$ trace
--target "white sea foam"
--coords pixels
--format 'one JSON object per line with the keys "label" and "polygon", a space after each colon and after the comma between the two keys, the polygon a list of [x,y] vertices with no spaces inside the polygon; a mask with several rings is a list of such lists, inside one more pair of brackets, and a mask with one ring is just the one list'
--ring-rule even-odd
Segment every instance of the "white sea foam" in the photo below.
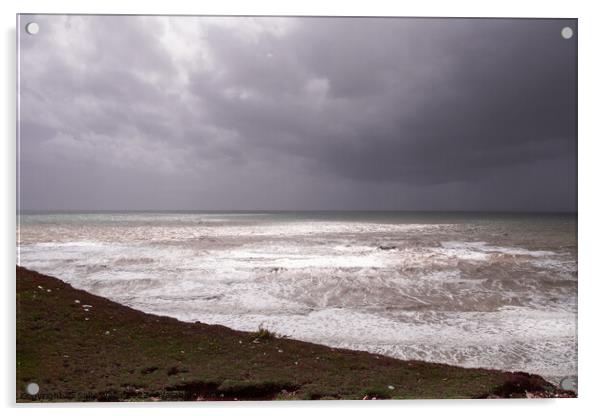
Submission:
{"label": "white sea foam", "polygon": [[518,247],[502,247],[490,245],[486,242],[481,241],[475,242],[445,241],[440,244],[443,248],[443,252],[453,257],[469,260],[485,261],[489,259],[491,254],[504,254],[513,256],[546,257],[555,255],[556,253],[552,251],[536,250],[530,250]]}

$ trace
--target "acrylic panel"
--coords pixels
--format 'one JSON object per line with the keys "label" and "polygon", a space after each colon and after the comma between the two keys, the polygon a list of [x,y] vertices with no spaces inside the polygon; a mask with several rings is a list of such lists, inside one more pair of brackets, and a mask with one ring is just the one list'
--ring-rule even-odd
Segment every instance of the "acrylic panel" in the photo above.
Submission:
{"label": "acrylic panel", "polygon": [[18,93],[16,400],[21,401],[114,401],[503,398],[577,396],[577,19],[568,19],[63,15],[17,15]]}

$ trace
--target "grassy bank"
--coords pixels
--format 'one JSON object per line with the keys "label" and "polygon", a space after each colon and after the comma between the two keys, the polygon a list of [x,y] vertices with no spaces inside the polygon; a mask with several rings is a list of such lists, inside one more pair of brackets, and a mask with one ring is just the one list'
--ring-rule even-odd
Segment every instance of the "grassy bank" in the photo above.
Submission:
{"label": "grassy bank", "polygon": [[[404,361],[362,352],[331,348],[310,343],[280,338],[265,330],[254,333],[235,331],[222,326],[180,322],[174,319],[147,314],[73,288],[60,280],[17,267],[17,401],[45,400],[54,401],[85,400],[246,400],[287,399],[440,398],[524,397],[526,390],[540,396],[553,397],[559,393],[539,376],[480,369],[466,369],[452,366],[413,361]],[[31,383],[39,384],[39,394],[32,396],[26,393],[26,386]]]}

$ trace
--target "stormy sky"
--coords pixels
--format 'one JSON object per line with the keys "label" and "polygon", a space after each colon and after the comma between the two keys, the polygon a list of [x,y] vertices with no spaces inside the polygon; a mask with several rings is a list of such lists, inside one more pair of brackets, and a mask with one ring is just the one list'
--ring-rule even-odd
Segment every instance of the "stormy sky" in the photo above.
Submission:
{"label": "stormy sky", "polygon": [[[24,16],[20,19],[20,133],[19,188],[21,208],[28,210],[255,210],[358,209],[417,210],[576,211],[576,54],[576,20],[343,18],[273,18],[77,16]],[[23,30],[30,20],[40,24],[39,34],[29,35]],[[575,29],[575,37],[567,40],[560,35],[565,25]]]}

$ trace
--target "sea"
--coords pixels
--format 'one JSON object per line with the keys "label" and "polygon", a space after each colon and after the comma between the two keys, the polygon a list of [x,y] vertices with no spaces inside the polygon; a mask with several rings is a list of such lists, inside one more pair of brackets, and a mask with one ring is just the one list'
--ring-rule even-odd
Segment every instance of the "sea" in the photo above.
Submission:
{"label": "sea", "polygon": [[332,346],[372,352],[407,360],[423,360],[456,365],[536,373],[555,383],[577,376],[577,214],[527,214],[411,212],[236,212],[20,212],[17,223],[17,262],[24,267],[59,278],[78,288],[145,312],[254,332],[260,326],[291,338]]}

